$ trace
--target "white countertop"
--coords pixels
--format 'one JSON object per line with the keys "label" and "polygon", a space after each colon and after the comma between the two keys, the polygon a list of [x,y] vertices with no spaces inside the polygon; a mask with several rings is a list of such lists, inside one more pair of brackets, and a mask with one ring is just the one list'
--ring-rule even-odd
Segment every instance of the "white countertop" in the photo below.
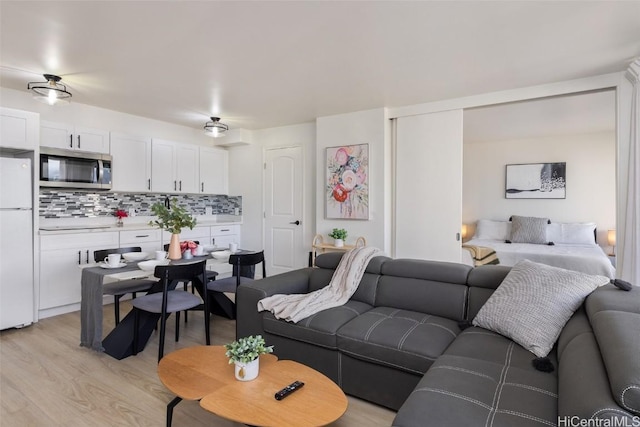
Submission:
{"label": "white countertop", "polygon": [[[147,224],[156,217],[140,217],[124,218],[122,227],[116,227],[116,217],[86,218],[41,219],[39,226],[39,235],[62,234],[75,233],[79,232],[86,233],[118,231],[158,229]],[[196,227],[201,226],[231,225],[242,224],[242,217],[230,215],[203,215],[196,217]]]}

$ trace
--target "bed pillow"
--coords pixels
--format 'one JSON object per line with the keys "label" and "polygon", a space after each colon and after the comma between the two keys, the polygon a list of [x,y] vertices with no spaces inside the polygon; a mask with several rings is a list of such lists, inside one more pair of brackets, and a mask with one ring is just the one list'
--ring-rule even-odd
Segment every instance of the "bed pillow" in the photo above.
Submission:
{"label": "bed pillow", "polygon": [[603,276],[591,275],[537,263],[529,260],[521,260],[512,268],[503,281],[479,311],[472,324],[496,332],[511,339],[539,357],[545,357],[550,352],[567,321],[580,306],[586,297],[598,287],[609,283],[609,279]]}
{"label": "bed pillow", "polygon": [[549,242],[547,235],[547,227],[550,222],[549,218],[526,217],[514,215],[511,217],[512,223],[511,232],[508,243],[519,243],[542,244],[548,244]]}
{"label": "bed pillow", "polygon": [[498,221],[481,219],[477,221],[476,227],[475,238],[489,240],[498,240],[503,241],[509,238],[511,231],[511,223],[506,221]]}
{"label": "bed pillow", "polygon": [[595,235],[596,223],[553,223],[548,226],[548,238],[555,243],[570,244],[596,244]]}

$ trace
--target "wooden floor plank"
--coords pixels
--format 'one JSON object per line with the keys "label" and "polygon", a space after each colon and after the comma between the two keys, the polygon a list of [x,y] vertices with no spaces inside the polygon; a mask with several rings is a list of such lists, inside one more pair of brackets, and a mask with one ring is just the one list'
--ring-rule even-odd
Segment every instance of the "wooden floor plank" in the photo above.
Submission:
{"label": "wooden floor plank", "polygon": [[[158,333],[154,332],[146,348],[139,355],[120,360],[79,346],[80,328],[80,313],[76,312],[45,319],[24,329],[12,329],[0,332],[0,423],[1,427],[50,426],[80,427],[91,426],[164,426],[167,403],[174,397],[160,382],[157,375],[157,359]],[[349,396],[349,409],[332,427],[390,426],[395,415],[392,411]],[[173,426],[237,427],[238,425],[201,409],[197,402],[181,402],[174,410]],[[204,344],[204,322],[201,312],[189,313],[189,323],[181,323],[180,342],[174,343],[175,322],[171,318],[167,324],[166,353],[190,346]],[[232,341],[235,337],[235,322],[214,315],[211,322],[212,344],[219,345]],[[114,327],[112,304],[104,307],[104,336]],[[123,315],[130,310],[130,303],[122,302],[121,309]]]}

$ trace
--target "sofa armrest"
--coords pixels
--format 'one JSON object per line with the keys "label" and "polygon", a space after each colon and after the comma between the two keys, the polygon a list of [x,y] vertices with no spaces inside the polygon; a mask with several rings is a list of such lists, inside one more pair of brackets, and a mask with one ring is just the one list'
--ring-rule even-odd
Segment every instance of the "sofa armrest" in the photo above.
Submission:
{"label": "sofa armrest", "polygon": [[258,301],[266,297],[277,294],[293,294],[308,293],[309,287],[309,278],[313,268],[304,268],[269,277],[244,284],[238,287],[236,294],[236,336],[241,337],[260,334],[264,336],[264,331],[262,323],[263,313],[257,311],[257,305]]}

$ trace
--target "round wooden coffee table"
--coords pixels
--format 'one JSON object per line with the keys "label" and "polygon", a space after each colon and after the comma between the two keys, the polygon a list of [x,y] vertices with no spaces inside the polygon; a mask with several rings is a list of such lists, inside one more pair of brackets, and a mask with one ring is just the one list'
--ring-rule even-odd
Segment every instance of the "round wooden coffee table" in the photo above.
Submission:
{"label": "round wooden coffee table", "polygon": [[[168,404],[167,417],[167,425],[170,425],[173,407],[183,399],[190,400],[200,400],[201,407],[220,416],[237,422],[255,426],[301,427],[310,426],[322,426],[337,420],[347,409],[348,401],[342,390],[331,380],[319,372],[311,368],[291,360],[278,361],[274,355],[263,355],[260,359],[260,372],[258,378],[244,383],[235,379],[233,365],[228,364],[223,346],[195,346],[176,351],[165,356],[158,365],[158,375],[163,384],[178,397]],[[297,380],[304,382],[304,387],[279,401],[274,398],[274,393]]]}

